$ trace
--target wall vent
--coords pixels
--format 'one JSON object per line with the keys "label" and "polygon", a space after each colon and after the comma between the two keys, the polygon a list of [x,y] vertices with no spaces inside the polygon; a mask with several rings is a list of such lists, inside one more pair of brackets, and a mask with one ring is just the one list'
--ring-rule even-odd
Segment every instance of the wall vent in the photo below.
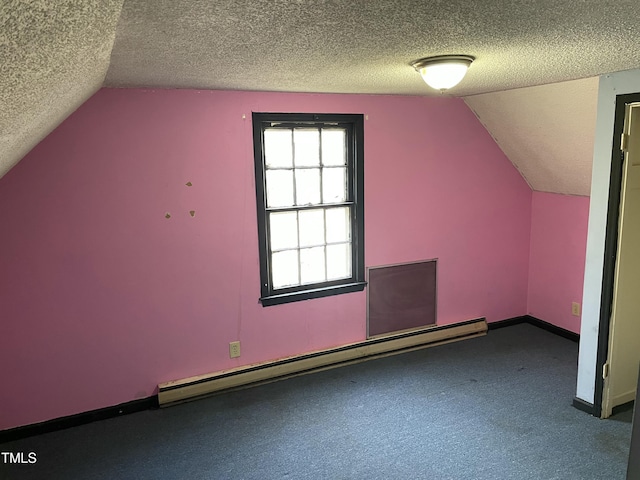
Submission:
{"label": "wall vent", "polygon": [[436,299],[437,295],[436,280],[437,259],[373,267],[369,267],[367,271],[367,337],[371,338],[395,332],[427,327],[436,325]]}

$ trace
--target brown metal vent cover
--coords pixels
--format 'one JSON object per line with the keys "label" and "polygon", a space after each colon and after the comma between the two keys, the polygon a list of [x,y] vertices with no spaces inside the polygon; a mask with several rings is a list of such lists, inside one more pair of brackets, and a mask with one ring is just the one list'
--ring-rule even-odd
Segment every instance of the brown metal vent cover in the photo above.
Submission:
{"label": "brown metal vent cover", "polygon": [[437,259],[423,261],[383,266],[369,267],[367,271],[368,282],[367,293],[367,338],[399,331],[429,326],[436,324],[436,275]]}

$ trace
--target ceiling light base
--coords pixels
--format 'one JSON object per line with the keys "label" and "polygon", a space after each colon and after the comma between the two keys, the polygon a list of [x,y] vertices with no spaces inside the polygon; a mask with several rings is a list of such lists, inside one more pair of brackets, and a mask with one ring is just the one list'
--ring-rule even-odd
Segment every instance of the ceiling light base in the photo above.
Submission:
{"label": "ceiling light base", "polygon": [[442,55],[420,59],[410,63],[421,75],[426,83],[431,87],[442,92],[451,88],[458,84],[464,77],[468,68],[475,59],[474,57],[467,55]]}

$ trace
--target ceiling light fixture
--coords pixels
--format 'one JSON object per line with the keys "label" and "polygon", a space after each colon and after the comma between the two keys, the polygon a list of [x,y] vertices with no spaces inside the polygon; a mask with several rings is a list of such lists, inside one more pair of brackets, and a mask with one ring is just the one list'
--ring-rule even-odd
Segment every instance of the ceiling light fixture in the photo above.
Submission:
{"label": "ceiling light fixture", "polygon": [[420,59],[410,63],[421,75],[424,81],[431,87],[442,92],[455,86],[463,79],[470,65],[474,61],[474,57],[466,55],[444,55]]}

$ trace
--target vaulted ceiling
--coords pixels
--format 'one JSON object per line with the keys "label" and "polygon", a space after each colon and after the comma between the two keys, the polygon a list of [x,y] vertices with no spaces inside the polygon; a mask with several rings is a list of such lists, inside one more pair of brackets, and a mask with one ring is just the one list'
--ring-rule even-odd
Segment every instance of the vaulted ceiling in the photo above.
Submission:
{"label": "vaulted ceiling", "polygon": [[4,0],[0,5],[0,175],[5,173],[71,112],[103,85],[116,87],[200,88],[314,92],[433,95],[408,63],[424,56],[461,53],[477,57],[463,82],[448,94],[463,97],[535,190],[588,195],[597,85],[596,75],[640,67],[640,1],[603,2],[599,0],[492,0],[392,0],[376,2],[363,0],[158,0],[151,2],[147,0]]}
{"label": "vaulted ceiling", "polygon": [[598,77],[590,78],[469,96],[464,100],[534,190],[588,196],[590,192],[593,149],[597,103]]}
{"label": "vaulted ceiling", "polygon": [[71,113],[102,86],[107,71],[123,0],[96,0],[79,2],[75,0],[3,0],[0,4],[0,177],[4,174]]}

